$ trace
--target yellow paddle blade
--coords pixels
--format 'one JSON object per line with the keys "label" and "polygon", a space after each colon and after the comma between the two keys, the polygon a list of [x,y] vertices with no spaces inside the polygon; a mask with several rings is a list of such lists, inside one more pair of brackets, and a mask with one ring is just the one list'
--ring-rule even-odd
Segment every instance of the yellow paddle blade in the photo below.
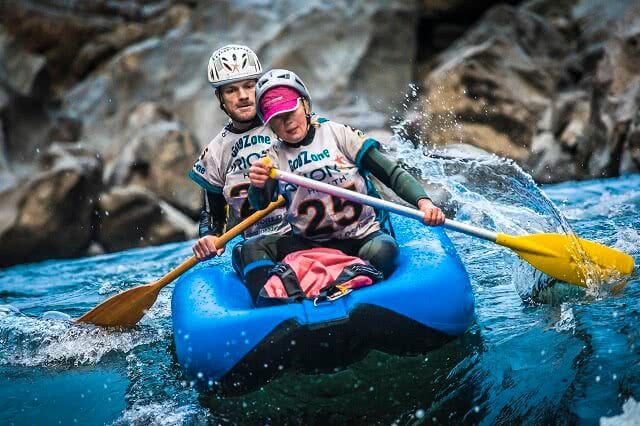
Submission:
{"label": "yellow paddle blade", "polygon": [[606,246],[590,241],[566,235],[548,233],[518,236],[514,236],[498,233],[496,243],[514,250],[522,258],[539,270],[552,277],[571,284],[586,287],[592,274],[602,280],[612,277],[632,274],[634,267],[634,260],[630,255]]}

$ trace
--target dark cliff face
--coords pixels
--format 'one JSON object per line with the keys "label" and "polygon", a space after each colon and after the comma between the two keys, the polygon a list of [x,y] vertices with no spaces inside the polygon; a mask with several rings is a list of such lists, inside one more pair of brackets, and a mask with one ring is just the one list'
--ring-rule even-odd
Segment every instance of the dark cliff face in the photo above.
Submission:
{"label": "dark cliff face", "polygon": [[[229,42],[244,43],[255,49],[266,67],[288,67],[301,74],[310,87],[317,111],[375,134],[388,134],[388,126],[403,120],[405,135],[422,144],[466,143],[516,160],[540,182],[616,175],[640,169],[639,101],[640,11],[635,1],[610,2],[591,0],[509,2],[417,1],[255,1],[101,0],[95,1],[41,0],[0,3],[0,247],[20,236],[66,232],[70,237],[56,245],[25,246],[9,263],[52,257],[82,255],[91,243],[110,250],[194,237],[199,190],[183,177],[193,159],[226,121],[205,79],[205,68],[212,49]],[[142,199],[144,203],[118,203],[118,226],[134,228],[141,215],[148,218],[149,227],[130,238],[106,232],[105,200]],[[38,190],[40,207],[50,205],[46,229],[24,224],[39,211],[28,197],[56,176],[67,192]],[[94,200],[69,219],[65,207],[74,200]],[[42,160],[53,152],[70,167],[62,171],[56,162]],[[100,159],[90,170],[80,167],[89,157]]]}

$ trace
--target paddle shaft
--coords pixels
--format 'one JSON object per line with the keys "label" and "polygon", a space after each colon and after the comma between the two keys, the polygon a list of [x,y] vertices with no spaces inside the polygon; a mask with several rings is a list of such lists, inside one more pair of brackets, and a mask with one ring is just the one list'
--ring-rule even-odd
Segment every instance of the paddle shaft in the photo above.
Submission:
{"label": "paddle shaft", "polygon": [[[397,204],[392,202],[353,191],[329,184],[321,182],[274,168],[271,168],[270,177],[293,184],[312,189],[351,201],[356,202],[378,208],[421,221],[424,217],[424,213],[418,209]],[[449,229],[464,233],[465,234],[478,237],[495,243],[499,234],[484,229],[449,219],[445,219],[444,226]]]}
{"label": "paddle shaft", "polygon": [[[523,259],[537,269],[550,276],[559,280],[584,287],[588,286],[594,275],[599,279],[607,279],[611,276],[630,275],[634,269],[634,259],[628,254],[601,244],[567,235],[555,234],[539,234],[516,236],[494,232],[445,218],[444,226],[449,229],[489,241],[513,250]],[[354,202],[368,205],[421,221],[423,221],[424,213],[417,209],[403,206],[398,204],[352,191],[272,168],[269,176],[292,184],[312,189]]]}
{"label": "paddle shaft", "polygon": [[[277,200],[269,204],[265,209],[255,212],[246,218],[229,230],[220,236],[216,238],[215,244],[217,248],[223,248],[228,242],[242,233],[247,229],[264,218],[277,208],[283,205],[285,201],[284,197],[280,196]],[[195,256],[191,256],[177,267],[151,285],[161,288],[170,283],[199,262]]]}
{"label": "paddle shaft", "polygon": [[[198,263],[198,259],[193,255],[160,279],[152,283],[131,288],[107,299],[80,317],[75,321],[103,326],[132,327],[143,317],[145,313],[155,302],[161,289]],[[285,198],[281,196],[277,200],[271,203],[264,209],[254,213],[216,239],[216,247],[221,248],[232,239],[279,207],[284,204]]]}

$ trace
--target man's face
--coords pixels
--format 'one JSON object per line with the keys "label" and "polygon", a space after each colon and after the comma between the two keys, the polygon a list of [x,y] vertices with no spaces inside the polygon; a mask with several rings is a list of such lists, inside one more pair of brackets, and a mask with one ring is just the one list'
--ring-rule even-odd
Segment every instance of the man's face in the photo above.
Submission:
{"label": "man's face", "polygon": [[256,92],[255,88],[256,84],[256,80],[244,80],[239,82],[227,84],[220,88],[220,94],[225,110],[232,120],[240,122],[252,120],[256,114],[255,96]]}

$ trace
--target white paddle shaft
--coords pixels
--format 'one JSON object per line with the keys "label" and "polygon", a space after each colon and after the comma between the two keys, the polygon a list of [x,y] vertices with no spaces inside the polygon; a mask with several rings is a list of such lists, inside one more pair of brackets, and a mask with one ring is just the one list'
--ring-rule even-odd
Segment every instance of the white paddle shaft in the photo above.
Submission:
{"label": "white paddle shaft", "polygon": [[[422,222],[424,215],[420,210],[356,192],[336,186],[321,182],[274,168],[272,171],[271,176],[277,179],[296,185],[308,188],[344,199],[395,213],[404,216],[418,220]],[[498,235],[494,232],[445,218],[445,228],[481,238],[495,243]]]}

